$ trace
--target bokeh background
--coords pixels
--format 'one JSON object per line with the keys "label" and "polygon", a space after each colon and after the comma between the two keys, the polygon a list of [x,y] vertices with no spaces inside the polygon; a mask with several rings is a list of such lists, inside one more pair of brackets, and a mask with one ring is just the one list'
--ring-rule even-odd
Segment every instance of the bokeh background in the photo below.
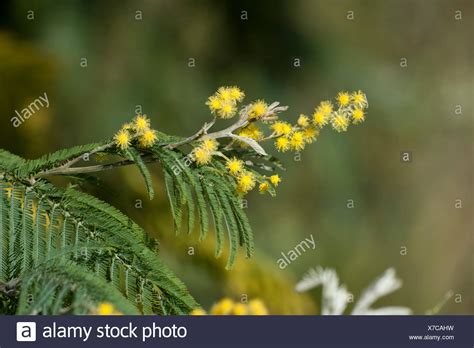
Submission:
{"label": "bokeh background", "polygon": [[[326,130],[314,145],[305,150],[299,162],[290,154],[282,155],[287,167],[277,198],[249,195],[248,212],[256,236],[257,256],[250,260],[240,259],[234,271],[224,271],[224,259],[214,260],[212,233],[204,243],[197,243],[195,236],[174,236],[170,213],[158,166],[154,172],[157,197],[148,202],[142,180],[134,167],[101,174],[101,185],[90,190],[129,214],[160,240],[160,255],[187,284],[191,292],[205,308],[224,296],[240,299],[243,294],[263,299],[273,314],[310,314],[318,312],[318,292],[295,294],[294,285],[311,266],[333,267],[356,298],[365,286],[388,267],[395,267],[404,287],[377,304],[406,305],[420,315],[434,307],[450,289],[455,293],[440,312],[450,314],[473,314],[473,219],[472,215],[473,141],[473,47],[472,42],[474,3],[468,0],[398,1],[151,1],[5,1],[0,1],[0,147],[30,159],[61,148],[107,138],[134,115],[138,104],[151,119],[154,127],[171,134],[190,135],[210,117],[203,101],[221,85],[237,85],[244,89],[249,99],[277,100],[290,107],[287,117],[294,122],[300,112],[310,113],[321,100],[331,98],[341,90],[364,90],[370,105],[367,122],[342,135]],[[277,266],[277,258],[312,233],[317,242],[316,250],[307,252],[282,271]],[[16,129],[11,124],[13,115],[46,91],[51,107],[42,110]],[[401,163],[400,152],[411,151],[411,163]],[[136,208],[137,200],[143,200],[143,208]],[[347,207],[348,200],[355,201],[352,209]],[[456,200],[461,200],[462,208],[455,208]],[[189,255],[189,247],[195,247],[195,255]],[[293,65],[298,58],[302,66]],[[196,66],[189,66],[192,57]]]}

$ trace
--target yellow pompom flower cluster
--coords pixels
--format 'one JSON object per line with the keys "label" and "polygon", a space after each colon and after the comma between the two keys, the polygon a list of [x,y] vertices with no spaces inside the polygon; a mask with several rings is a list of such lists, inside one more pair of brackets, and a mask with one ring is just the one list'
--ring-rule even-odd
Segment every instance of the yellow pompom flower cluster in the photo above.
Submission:
{"label": "yellow pompom flower cluster", "polygon": [[268,105],[262,100],[258,100],[256,101],[250,105],[249,114],[249,119],[259,119],[264,116],[267,112],[268,108]]}
{"label": "yellow pompom flower cluster", "polygon": [[[268,310],[262,300],[256,299],[251,300],[247,303],[234,302],[234,301],[228,298],[224,298],[213,305],[209,313],[209,315],[267,315],[269,314]],[[196,315],[196,316],[208,314],[203,308],[197,308],[190,312],[190,315]]]}
{"label": "yellow pompom flower cluster", "polygon": [[[230,175],[231,175],[236,179],[237,183],[237,192],[245,194],[252,190],[256,185],[257,179],[255,174],[245,169],[245,166],[243,161],[234,157],[227,160],[226,167]],[[265,183],[262,182],[259,187],[262,193],[262,187]]]}
{"label": "yellow pompom flower cluster", "polygon": [[251,172],[243,170],[239,175],[238,173],[237,180],[238,185],[237,188],[238,192],[243,193],[247,193],[252,190],[255,186],[256,184],[256,180],[255,175]]}
{"label": "yellow pompom flower cluster", "polygon": [[[271,140],[279,152],[285,152],[290,150],[299,152],[305,149],[306,145],[313,143],[318,137],[323,126],[330,125],[336,132],[345,132],[351,123],[358,124],[365,120],[368,104],[366,95],[360,91],[350,93],[343,91],[337,94],[334,103],[327,100],[320,103],[315,109],[311,116],[300,114],[295,124],[284,121],[279,118],[279,113],[287,110],[287,106],[280,106],[279,101],[268,104],[263,100],[259,99],[247,105],[237,106],[244,99],[245,94],[238,86],[220,87],[205,103],[217,118],[228,119],[240,115],[233,125],[216,132],[209,132],[216,122],[216,117],[210,123],[206,123],[200,131],[190,137],[166,146],[172,149],[180,145],[191,144],[194,148],[188,156],[199,166],[209,165],[213,166],[218,163],[213,161],[214,156],[220,161],[224,158],[227,172],[234,178],[236,191],[241,194],[246,194],[256,188],[261,193],[268,193],[274,196],[276,188],[281,181],[278,175],[269,177],[259,173],[258,168],[268,168],[267,164],[251,159],[247,162],[243,160],[253,151],[260,155],[267,156],[266,152],[261,144],[266,141]],[[132,146],[138,149],[146,149],[155,145],[157,141],[157,132],[150,128],[150,120],[144,115],[137,115],[131,123],[126,123],[113,138],[113,144],[120,150],[125,151]],[[242,159],[236,157],[236,151],[244,156]],[[261,161],[274,161],[267,158]]]}
{"label": "yellow pompom flower cluster", "polygon": [[288,138],[289,137],[280,137],[276,139],[275,143],[275,147],[276,147],[278,151],[283,152],[289,150],[290,146],[290,142]]}
{"label": "yellow pompom flower cluster", "polygon": [[[267,155],[261,144],[268,140],[274,141],[274,145],[279,152],[285,152],[290,150],[298,152],[303,151],[307,145],[316,141],[323,127],[329,125],[337,132],[345,132],[351,123],[356,124],[365,121],[365,110],[368,106],[366,95],[360,91],[351,93],[343,91],[337,94],[334,103],[328,100],[322,101],[315,109],[312,115],[300,114],[295,124],[279,119],[279,113],[287,110],[287,106],[280,106],[278,102],[267,104],[264,100],[260,99],[238,108],[238,103],[243,101],[245,94],[239,87],[221,87],[207,100],[206,104],[214,115],[220,118],[227,119],[239,115],[238,119],[235,124],[215,133],[208,133],[209,128],[215,124],[215,119],[209,124],[205,125],[192,144],[195,148],[192,153],[195,162],[199,165],[213,165],[213,155],[217,158],[224,158],[226,170],[234,179],[237,192],[243,195],[257,188],[260,193],[268,193],[275,196],[275,189],[281,181],[278,175],[268,177],[259,173],[254,160],[245,161],[236,157],[234,150],[240,151],[245,157],[252,150],[261,155]],[[126,144],[128,139],[122,139],[123,134],[119,134],[117,140]],[[230,137],[229,141],[224,140],[220,149],[218,140]]]}
{"label": "yellow pompom flower cluster", "polygon": [[352,93],[344,92],[340,92],[336,97],[337,111],[334,107],[331,102],[327,101],[322,102],[315,110],[313,114],[313,122],[317,127],[321,128],[327,124],[330,123],[333,129],[338,132],[346,132],[351,122],[355,124],[362,123],[365,119],[365,110],[368,106],[366,95],[361,90]]}
{"label": "yellow pompom flower cluster", "polygon": [[352,93],[344,92],[340,92],[336,97],[336,109],[334,104],[329,101],[322,101],[315,109],[311,118],[306,115],[302,114],[298,117],[296,125],[292,126],[286,122],[277,120],[270,126],[273,131],[272,137],[276,138],[274,145],[278,151],[283,152],[290,150],[299,151],[303,151],[306,145],[314,142],[319,135],[321,129],[329,123],[335,131],[340,132],[346,131],[351,122],[355,124],[362,123],[365,119],[365,110],[368,106],[366,95],[362,91],[357,91]]}
{"label": "yellow pompom flower cluster", "polygon": [[259,185],[259,191],[260,193],[264,193],[268,191],[270,187],[268,183],[269,182],[264,182]]}
{"label": "yellow pompom flower cluster", "polygon": [[217,151],[219,144],[215,139],[206,139],[202,141],[201,141],[199,145],[194,150],[192,154],[192,156],[197,164],[200,165],[205,165],[210,163],[212,159],[212,155]]}
{"label": "yellow pompom flower cluster", "polygon": [[310,120],[306,115],[301,115],[298,120],[297,125],[293,126],[288,125],[282,133],[278,131],[279,126],[272,128],[275,130],[274,135],[277,136],[275,142],[275,146],[277,150],[281,152],[285,152],[289,150],[300,151],[304,150],[305,146],[313,142],[319,134],[318,130],[315,126],[311,124]]}
{"label": "yellow pompom flower cluster", "polygon": [[301,114],[299,117],[297,122],[299,126],[303,127],[304,128],[308,127],[310,125],[308,116]]}
{"label": "yellow pompom flower cluster", "polygon": [[239,136],[247,137],[258,141],[262,139],[263,139],[264,135],[260,128],[254,123],[250,123],[249,125],[244,128],[240,129]]}
{"label": "yellow pompom flower cluster", "polygon": [[259,191],[260,193],[264,193],[270,190],[273,187],[269,185],[271,184],[272,185],[276,188],[282,180],[281,180],[280,176],[276,174],[269,177],[264,176],[264,177],[262,178],[267,179],[271,182],[266,181],[266,180],[259,185]]}
{"label": "yellow pompom flower cluster", "polygon": [[134,118],[133,122],[124,124],[121,129],[117,132],[113,138],[114,144],[121,150],[127,150],[136,140],[136,145],[141,148],[150,148],[156,143],[157,139],[156,131],[150,128],[150,120],[144,115],[139,115]]}
{"label": "yellow pompom flower cluster", "polygon": [[287,135],[291,133],[292,129],[291,125],[287,122],[285,122],[277,121],[279,122],[275,122],[271,127],[276,134],[277,135]]}
{"label": "yellow pompom flower cluster", "polygon": [[[281,178],[277,175],[273,175],[269,177],[261,175],[255,172],[247,170],[243,161],[235,157],[229,158],[226,163],[226,167],[230,175],[236,179],[237,187],[237,192],[244,194],[248,193],[256,187],[257,183],[260,185],[258,186],[260,193],[264,193],[273,188],[269,185],[271,184],[276,188],[281,181]],[[267,181],[269,178],[270,183]]]}
{"label": "yellow pompom flower cluster", "polygon": [[270,176],[270,178],[269,178],[272,184],[276,187],[277,187],[282,180],[281,179],[279,176],[280,175],[275,174],[275,175]]}
{"label": "yellow pompom flower cluster", "polygon": [[220,87],[216,93],[208,98],[208,100],[206,103],[213,114],[215,114],[219,117],[225,119],[231,118],[236,115],[237,109],[237,102],[241,102],[245,96],[244,92],[237,87],[233,86],[234,87]]}
{"label": "yellow pompom flower cluster", "polygon": [[121,149],[121,150],[125,150],[130,146],[131,142],[131,137],[128,131],[123,129],[122,128],[114,137],[114,141],[117,147]]}
{"label": "yellow pompom flower cluster", "polygon": [[226,167],[231,175],[236,176],[242,172],[244,168],[244,163],[243,161],[238,159],[235,157],[233,157],[233,158],[227,161]]}
{"label": "yellow pompom flower cluster", "polygon": [[205,165],[211,162],[212,158],[212,153],[202,147],[199,147],[194,150],[193,155],[194,159],[198,165]]}

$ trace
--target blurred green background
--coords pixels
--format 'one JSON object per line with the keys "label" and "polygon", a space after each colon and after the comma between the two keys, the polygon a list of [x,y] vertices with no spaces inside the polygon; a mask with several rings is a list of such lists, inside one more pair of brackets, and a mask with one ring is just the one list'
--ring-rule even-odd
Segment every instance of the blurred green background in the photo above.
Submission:
{"label": "blurred green background", "polygon": [[[224,271],[224,260],[214,260],[212,233],[204,243],[197,243],[194,237],[174,236],[169,209],[158,167],[154,181],[158,195],[148,202],[142,180],[135,167],[99,174],[104,183],[93,192],[126,212],[159,239],[161,255],[205,308],[225,295],[238,300],[243,294],[264,299],[273,314],[309,314],[317,312],[317,294],[294,294],[293,285],[312,266],[334,267],[356,297],[370,281],[388,267],[395,267],[404,287],[378,304],[405,305],[420,314],[433,307],[450,288],[457,296],[451,298],[440,313],[459,314],[473,313],[472,193],[473,157],[473,48],[472,43],[474,2],[467,1],[362,1],[120,1],[4,1],[0,2],[0,147],[30,159],[63,147],[92,142],[111,136],[141,106],[157,129],[171,134],[190,135],[210,117],[204,102],[220,85],[237,85],[246,91],[248,101],[261,98],[291,106],[287,116],[293,123],[300,112],[310,113],[321,100],[333,98],[339,90],[365,90],[370,106],[366,123],[340,135],[325,129],[315,145],[308,147],[297,162],[290,153],[283,156],[287,166],[277,198],[250,194],[248,212],[256,238],[257,254],[253,260],[240,259],[234,271]],[[307,252],[284,270],[277,269],[277,258],[312,233],[317,243],[316,250]],[[16,129],[9,119],[46,91],[51,107],[42,110]],[[401,163],[400,152],[412,151],[412,163]],[[141,210],[135,207],[138,199],[144,201]],[[463,201],[460,210],[455,207],[456,199]],[[347,200],[354,200],[354,208],[348,209]],[[195,256],[188,255],[189,247],[195,247]],[[294,67],[294,59],[300,59],[301,67]],[[190,58],[195,59],[195,67],[189,67]]]}

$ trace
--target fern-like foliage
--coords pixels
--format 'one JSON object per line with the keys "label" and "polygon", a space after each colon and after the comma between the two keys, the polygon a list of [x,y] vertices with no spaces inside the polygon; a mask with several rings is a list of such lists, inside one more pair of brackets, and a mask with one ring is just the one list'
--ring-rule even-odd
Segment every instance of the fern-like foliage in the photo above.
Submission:
{"label": "fern-like foliage", "polygon": [[213,160],[211,166],[195,167],[193,168],[187,164],[189,160],[183,153],[156,146],[152,150],[153,154],[158,158],[163,167],[166,186],[177,234],[183,229],[182,222],[184,218],[183,209],[187,214],[187,232],[193,232],[195,220],[199,219],[200,240],[204,239],[209,229],[210,217],[213,222],[216,235],[216,257],[220,256],[223,251],[226,234],[229,242],[229,257],[227,265],[229,269],[233,266],[239,245],[243,247],[247,257],[251,257],[253,253],[253,238],[250,225],[239,198],[235,193],[236,183],[227,176],[222,174],[225,170],[224,165],[217,160]]}
{"label": "fern-like foliage", "polygon": [[[88,145],[60,151],[33,161],[25,160],[4,150],[0,150],[0,233],[0,281],[7,282],[17,278],[22,280],[18,313],[87,313],[95,304],[105,299],[104,291],[98,292],[93,288],[110,289],[110,299],[123,313],[164,314],[186,314],[197,305],[184,286],[158,258],[155,251],[148,247],[148,235],[128,217],[106,203],[73,187],[59,188],[40,176],[42,172],[61,167],[86,152],[99,148],[101,153],[112,154],[104,144]],[[253,237],[248,219],[235,192],[236,183],[223,174],[224,164],[214,159],[212,165],[203,167],[190,166],[184,153],[157,144],[144,153],[130,147],[122,156],[136,164],[145,181],[150,197],[154,198],[151,177],[145,162],[146,158],[161,163],[176,233],[185,229],[190,233],[199,225],[200,240],[205,239],[212,225],[216,234],[216,258],[222,254],[226,238],[229,246],[228,270],[234,265],[239,245],[243,247],[248,258],[253,254]]]}
{"label": "fern-like foliage", "polygon": [[19,177],[25,177],[37,174],[42,170],[48,169],[50,168],[66,162],[71,159],[79,156],[86,153],[106,144],[92,143],[91,144],[83,145],[67,149],[62,149],[53,153],[45,155],[39,158],[34,160],[24,161],[19,165],[15,167],[15,174]]}
{"label": "fern-like foliage", "polygon": [[[197,305],[184,286],[158,258],[155,252],[148,247],[146,233],[128,217],[106,203],[73,188],[61,189],[40,178],[33,184],[25,184],[20,177],[4,173],[0,183],[0,282],[7,282],[16,279],[22,279],[19,313],[55,313],[64,312],[85,313],[96,303],[107,298],[125,313],[164,314],[182,314],[187,313]],[[7,167],[16,175],[23,169],[14,168],[13,162],[17,161],[21,167],[29,163],[2,151],[2,169]],[[114,289],[108,298],[103,292],[109,288]],[[105,289],[98,293],[95,288]],[[34,168],[42,167],[35,164]],[[48,290],[42,285],[48,285]]]}
{"label": "fern-like foliage", "polygon": [[114,286],[102,278],[91,273],[85,268],[69,262],[58,261],[60,262],[47,262],[25,274],[22,280],[22,288],[21,295],[18,302],[18,314],[42,314],[46,315],[69,314],[88,314],[91,310],[91,305],[98,301],[111,302],[120,312],[130,314],[140,314],[140,310],[132,303]]}

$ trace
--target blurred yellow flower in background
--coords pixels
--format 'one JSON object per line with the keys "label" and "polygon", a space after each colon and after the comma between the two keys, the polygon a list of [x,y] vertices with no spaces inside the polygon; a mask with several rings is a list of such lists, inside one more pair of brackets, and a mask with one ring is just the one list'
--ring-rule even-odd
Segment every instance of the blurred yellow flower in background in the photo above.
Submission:
{"label": "blurred yellow flower in background", "polygon": [[103,302],[98,304],[97,308],[95,308],[92,312],[93,314],[100,315],[123,315],[123,313],[117,310],[114,306],[114,305],[108,302]]}
{"label": "blurred yellow flower in background", "polygon": [[263,301],[259,299],[251,299],[248,303],[240,302],[235,302],[229,298],[224,298],[219,301],[213,305],[208,314],[203,308],[196,308],[189,313],[194,316],[207,315],[261,315],[268,315],[269,312],[265,305]]}

